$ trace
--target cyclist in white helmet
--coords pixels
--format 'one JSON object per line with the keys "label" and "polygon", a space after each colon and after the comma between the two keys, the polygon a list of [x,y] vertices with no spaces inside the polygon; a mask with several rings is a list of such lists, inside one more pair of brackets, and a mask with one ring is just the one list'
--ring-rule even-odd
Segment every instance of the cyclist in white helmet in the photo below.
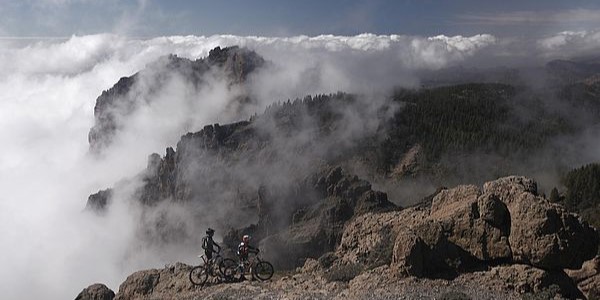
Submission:
{"label": "cyclist in white helmet", "polygon": [[[259,249],[250,245],[249,243],[250,237],[249,235],[244,235],[242,239],[242,242],[239,244],[237,254],[239,258],[240,262],[240,266],[243,268],[244,264],[248,261],[248,257],[250,253],[254,253],[255,254],[259,253]],[[242,275],[241,279],[244,280],[246,279],[243,274]]]}

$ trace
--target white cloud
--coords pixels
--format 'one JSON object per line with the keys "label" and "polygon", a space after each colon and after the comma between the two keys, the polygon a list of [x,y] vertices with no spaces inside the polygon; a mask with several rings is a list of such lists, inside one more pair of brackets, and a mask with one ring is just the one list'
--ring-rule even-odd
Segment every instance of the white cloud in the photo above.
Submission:
{"label": "white cloud", "polygon": [[542,38],[537,41],[537,46],[544,56],[557,57],[567,57],[587,55],[593,55],[597,54],[598,49],[600,46],[600,31],[564,31],[551,36],[549,36]]}

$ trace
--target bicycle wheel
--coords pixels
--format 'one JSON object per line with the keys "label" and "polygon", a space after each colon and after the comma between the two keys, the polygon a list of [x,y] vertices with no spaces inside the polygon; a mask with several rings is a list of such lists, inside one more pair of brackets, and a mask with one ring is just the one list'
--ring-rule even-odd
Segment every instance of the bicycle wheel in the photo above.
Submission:
{"label": "bicycle wheel", "polygon": [[196,266],[190,271],[189,276],[190,281],[195,285],[204,285],[208,279],[208,273],[205,267],[206,266]]}
{"label": "bicycle wheel", "polygon": [[223,282],[228,283],[234,282],[238,281],[237,276],[239,270],[239,266],[234,265],[232,266],[228,266],[224,267],[224,269],[222,273]]}
{"label": "bicycle wheel", "polygon": [[268,280],[273,276],[274,272],[274,268],[273,268],[272,264],[266,261],[260,261],[254,266],[253,271],[255,277],[263,281]]}
{"label": "bicycle wheel", "polygon": [[229,268],[231,267],[234,268],[238,266],[238,264],[235,260],[228,258],[226,258],[222,260],[221,261],[219,264],[219,270],[221,275],[225,275],[225,271]]}
{"label": "bicycle wheel", "polygon": [[236,265],[226,269],[231,270],[232,270],[231,273],[233,281],[238,282],[242,281],[247,279],[246,275],[251,275],[248,271],[249,267],[246,263],[242,265]]}

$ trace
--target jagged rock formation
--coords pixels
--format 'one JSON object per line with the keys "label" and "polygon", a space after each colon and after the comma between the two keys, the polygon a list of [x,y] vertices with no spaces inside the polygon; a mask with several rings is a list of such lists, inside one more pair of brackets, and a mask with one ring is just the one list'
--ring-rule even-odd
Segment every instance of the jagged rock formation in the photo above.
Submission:
{"label": "jagged rock formation", "polygon": [[[264,234],[266,230],[277,231],[276,227],[263,221],[268,218],[273,219],[277,216],[272,216],[276,211],[269,213],[263,214],[263,218],[259,218],[259,224],[258,229],[262,236],[267,236],[260,243],[261,249],[265,249],[267,253],[271,253],[267,257],[277,266],[281,268],[295,267],[304,263],[307,258],[316,258],[326,252],[334,250],[341,240],[343,230],[346,222],[360,215],[371,212],[380,212],[398,209],[393,203],[389,202],[385,193],[372,190],[368,182],[347,174],[339,167],[334,168],[327,168],[325,172],[311,178],[308,183],[312,185],[322,199],[313,204],[296,210],[288,228],[269,236]],[[262,228],[260,224],[266,224]]]}
{"label": "jagged rock formation", "polygon": [[[281,232],[294,223],[297,233],[306,224],[329,222],[336,225],[324,233],[319,229],[315,233],[327,235],[327,241],[318,247],[332,249],[341,235],[341,228],[345,221],[356,215],[386,207],[393,207],[385,194],[372,191],[369,184],[339,170],[326,177],[328,169],[322,166],[331,161],[344,161],[357,152],[354,143],[344,144],[350,134],[355,134],[357,139],[362,139],[362,135],[351,132],[340,125],[351,120],[345,120],[345,113],[356,114],[361,105],[349,106],[340,111],[338,107],[356,101],[352,96],[342,93],[330,96],[308,97],[302,100],[276,105],[267,109],[265,113],[250,120],[226,125],[217,124],[206,126],[200,131],[183,135],[176,148],[167,148],[164,158],[157,154],[150,155],[147,167],[134,181],[144,183],[134,194],[134,198],[150,209],[167,200],[186,206],[191,215],[190,221],[205,222],[188,227],[211,226],[222,232],[229,228],[241,228],[253,223],[257,225],[257,229],[253,231],[259,240]],[[109,202],[109,191],[90,197],[90,207],[100,208]],[[142,223],[141,227],[168,226],[169,220],[162,219],[157,223],[151,220]],[[333,211],[330,216],[322,215],[321,209],[339,209],[340,213]],[[179,236],[190,237],[188,232],[177,233],[170,232],[169,239]],[[151,234],[162,232],[160,228],[144,231]],[[314,124],[305,125],[306,118],[317,120]],[[219,207],[218,212],[211,211],[211,207]],[[148,237],[150,241],[163,237]],[[238,237],[233,235],[231,239],[237,241]]]}
{"label": "jagged rock formation", "polygon": [[110,289],[103,284],[97,283],[90,286],[82,290],[81,294],[78,294],[75,300],[113,300],[115,297],[115,293]]}
{"label": "jagged rock formation", "polygon": [[[98,153],[112,142],[115,134],[122,128],[125,119],[129,116],[141,105],[152,101],[152,95],[158,93],[164,85],[174,78],[178,78],[189,81],[190,85],[198,89],[204,84],[208,75],[215,76],[219,79],[225,80],[231,85],[238,85],[243,84],[251,73],[265,64],[264,59],[254,52],[247,49],[235,46],[224,48],[218,47],[210,51],[208,56],[194,61],[172,55],[162,57],[153,63],[148,65],[145,69],[129,77],[123,77],[111,88],[105,91],[97,98],[94,110],[95,122],[89,133],[90,150],[94,153]],[[237,100],[241,103],[250,99],[243,95]]]}
{"label": "jagged rock formation", "polygon": [[[500,264],[507,264],[511,267],[500,267],[495,271],[499,277],[508,281],[524,281],[522,291],[538,291],[556,283],[565,295],[576,295],[577,291],[564,272],[564,268],[577,269],[585,261],[594,257],[598,248],[598,237],[595,229],[562,208],[537,195],[536,183],[528,178],[511,176],[486,183],[482,189],[475,186],[460,186],[452,189],[440,191],[433,199],[431,206],[418,206],[401,211],[378,214],[367,214],[356,218],[347,225],[340,245],[334,254],[338,258],[333,265],[356,264],[369,265],[370,257],[377,253],[384,253],[391,258],[391,266],[401,274],[423,277],[433,277],[454,278],[461,273],[487,268]],[[390,244],[380,242],[395,240],[391,249]]]}
{"label": "jagged rock formation", "polygon": [[112,196],[112,189],[104,189],[106,190],[101,190],[96,193],[89,196],[86,205],[86,210],[90,210],[96,212],[103,212],[106,208]]}

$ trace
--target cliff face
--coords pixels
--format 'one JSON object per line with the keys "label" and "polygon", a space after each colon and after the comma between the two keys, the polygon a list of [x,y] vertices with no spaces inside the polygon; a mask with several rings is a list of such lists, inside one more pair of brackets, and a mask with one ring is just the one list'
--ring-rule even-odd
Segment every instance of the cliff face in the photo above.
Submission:
{"label": "cliff face", "polygon": [[[330,167],[329,163],[347,161],[356,150],[355,143],[348,140],[348,133],[356,134],[352,139],[361,140],[364,136],[339,125],[346,120],[349,109],[358,109],[347,106],[341,111],[337,103],[354,101],[350,95],[339,94],[305,99],[300,102],[286,103],[269,108],[266,113],[251,120],[225,125],[210,125],[198,132],[183,135],[176,149],[168,148],[164,157],[154,154],[149,157],[147,169],[136,178],[143,183],[133,196],[150,210],[165,202],[176,203],[185,207],[191,215],[192,228],[215,227],[220,233],[229,231],[227,244],[233,248],[239,240],[241,232],[252,233],[257,243],[263,240],[265,247],[285,247],[285,251],[271,251],[281,256],[272,258],[278,266],[293,267],[303,263],[305,257],[314,257],[333,249],[339,241],[344,223],[354,216],[368,212],[395,209],[385,193],[372,190],[371,185],[339,167]],[[182,229],[172,232],[169,224],[181,221],[166,219],[141,221],[142,239],[152,241],[167,238],[171,244],[194,238],[193,233]],[[91,196],[88,201],[88,208],[103,210],[109,202],[110,189]],[[306,119],[316,120],[307,126]]]}
{"label": "cliff face", "polygon": [[[90,152],[97,153],[111,144],[115,134],[121,129],[127,118],[133,114],[140,105],[147,104],[153,100],[153,95],[157,93],[171,80],[178,78],[186,80],[192,87],[199,89],[207,82],[207,76],[213,76],[220,80],[224,80],[230,85],[243,85],[250,74],[265,64],[264,59],[254,52],[247,49],[235,47],[222,48],[218,47],[210,51],[207,57],[193,61],[185,58],[181,58],[174,55],[165,56],[150,64],[143,70],[129,77],[123,77],[111,88],[105,91],[97,98],[94,110],[95,122],[89,133]],[[237,101],[241,103],[250,100],[243,94]]]}

